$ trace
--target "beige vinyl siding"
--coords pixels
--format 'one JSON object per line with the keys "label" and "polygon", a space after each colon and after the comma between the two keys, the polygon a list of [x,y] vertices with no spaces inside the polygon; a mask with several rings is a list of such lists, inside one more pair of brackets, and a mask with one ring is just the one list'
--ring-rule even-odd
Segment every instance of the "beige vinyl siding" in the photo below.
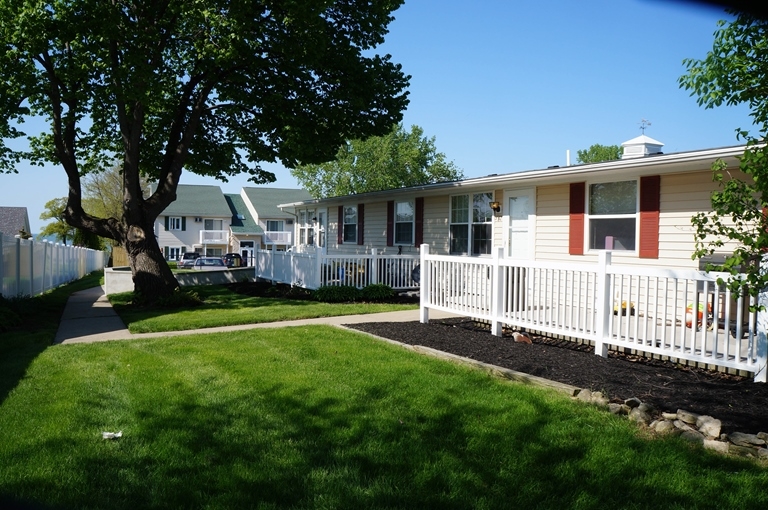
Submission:
{"label": "beige vinyl siding", "polygon": [[430,252],[443,255],[447,255],[449,250],[449,239],[448,219],[450,199],[448,195],[443,195],[439,196],[425,197],[424,204],[424,215],[423,242],[430,246]]}
{"label": "beige vinyl siding", "polygon": [[560,185],[538,186],[536,193],[536,235],[534,256],[536,260],[571,261],[577,258],[579,262],[591,261],[596,258],[589,256],[572,257],[568,252],[569,216],[569,183]]}

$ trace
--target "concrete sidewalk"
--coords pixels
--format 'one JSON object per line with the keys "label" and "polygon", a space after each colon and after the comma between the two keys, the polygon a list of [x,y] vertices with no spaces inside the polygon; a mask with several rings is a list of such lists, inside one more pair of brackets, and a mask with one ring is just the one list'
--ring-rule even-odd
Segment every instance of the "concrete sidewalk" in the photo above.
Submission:
{"label": "concrete sidewalk", "polygon": [[[251,324],[169,332],[134,334],[130,333],[109,302],[102,287],[96,287],[73,293],[68,300],[55,339],[54,344],[85,343],[118,340],[176,336],[192,334],[236,331],[260,328],[269,328],[321,324],[339,326],[346,324],[373,322],[406,322],[419,320],[419,309],[411,310],[360,315],[328,317],[268,323]],[[451,314],[430,310],[430,320],[453,316]]]}

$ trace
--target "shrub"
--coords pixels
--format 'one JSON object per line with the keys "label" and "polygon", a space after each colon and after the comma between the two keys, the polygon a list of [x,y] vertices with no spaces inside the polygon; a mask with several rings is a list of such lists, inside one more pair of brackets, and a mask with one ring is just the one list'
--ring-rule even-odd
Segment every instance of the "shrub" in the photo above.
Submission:
{"label": "shrub", "polygon": [[334,303],[347,302],[353,302],[359,299],[360,295],[360,291],[356,287],[347,285],[341,286],[323,286],[314,291],[314,295],[315,299],[322,302]]}
{"label": "shrub", "polygon": [[365,301],[374,302],[384,301],[391,298],[394,294],[393,290],[390,286],[383,284],[372,284],[363,288],[360,294],[362,299]]}
{"label": "shrub", "polygon": [[6,306],[0,300],[0,332],[4,332],[9,330],[21,324],[22,321],[18,314]]}

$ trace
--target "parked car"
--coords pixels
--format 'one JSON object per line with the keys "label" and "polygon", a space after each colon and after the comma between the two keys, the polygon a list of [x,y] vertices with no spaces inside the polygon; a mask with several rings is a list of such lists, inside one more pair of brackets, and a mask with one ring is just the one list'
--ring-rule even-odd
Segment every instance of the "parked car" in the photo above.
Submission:
{"label": "parked car", "polygon": [[224,255],[223,259],[227,267],[240,267],[243,265],[241,256],[237,253],[228,253]]}
{"label": "parked car", "polygon": [[226,265],[222,259],[217,257],[198,257],[194,262],[192,269],[197,270],[205,271],[216,270],[221,270],[226,269]]}
{"label": "parked car", "polygon": [[201,254],[196,252],[186,252],[181,255],[178,261],[177,266],[179,268],[192,268],[196,260],[201,257]]}

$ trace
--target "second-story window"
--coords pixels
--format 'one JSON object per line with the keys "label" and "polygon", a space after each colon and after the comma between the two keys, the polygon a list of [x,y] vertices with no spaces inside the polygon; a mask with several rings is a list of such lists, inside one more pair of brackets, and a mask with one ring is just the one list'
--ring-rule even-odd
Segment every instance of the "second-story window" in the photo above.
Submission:
{"label": "second-story window", "polygon": [[204,230],[223,230],[223,220],[219,219],[204,219]]}
{"label": "second-story window", "polygon": [[267,231],[272,232],[280,232],[284,231],[284,221],[280,220],[267,220],[266,224],[267,226]]}
{"label": "second-story window", "polygon": [[168,230],[181,230],[182,228],[182,221],[181,217],[169,217],[168,220]]}

